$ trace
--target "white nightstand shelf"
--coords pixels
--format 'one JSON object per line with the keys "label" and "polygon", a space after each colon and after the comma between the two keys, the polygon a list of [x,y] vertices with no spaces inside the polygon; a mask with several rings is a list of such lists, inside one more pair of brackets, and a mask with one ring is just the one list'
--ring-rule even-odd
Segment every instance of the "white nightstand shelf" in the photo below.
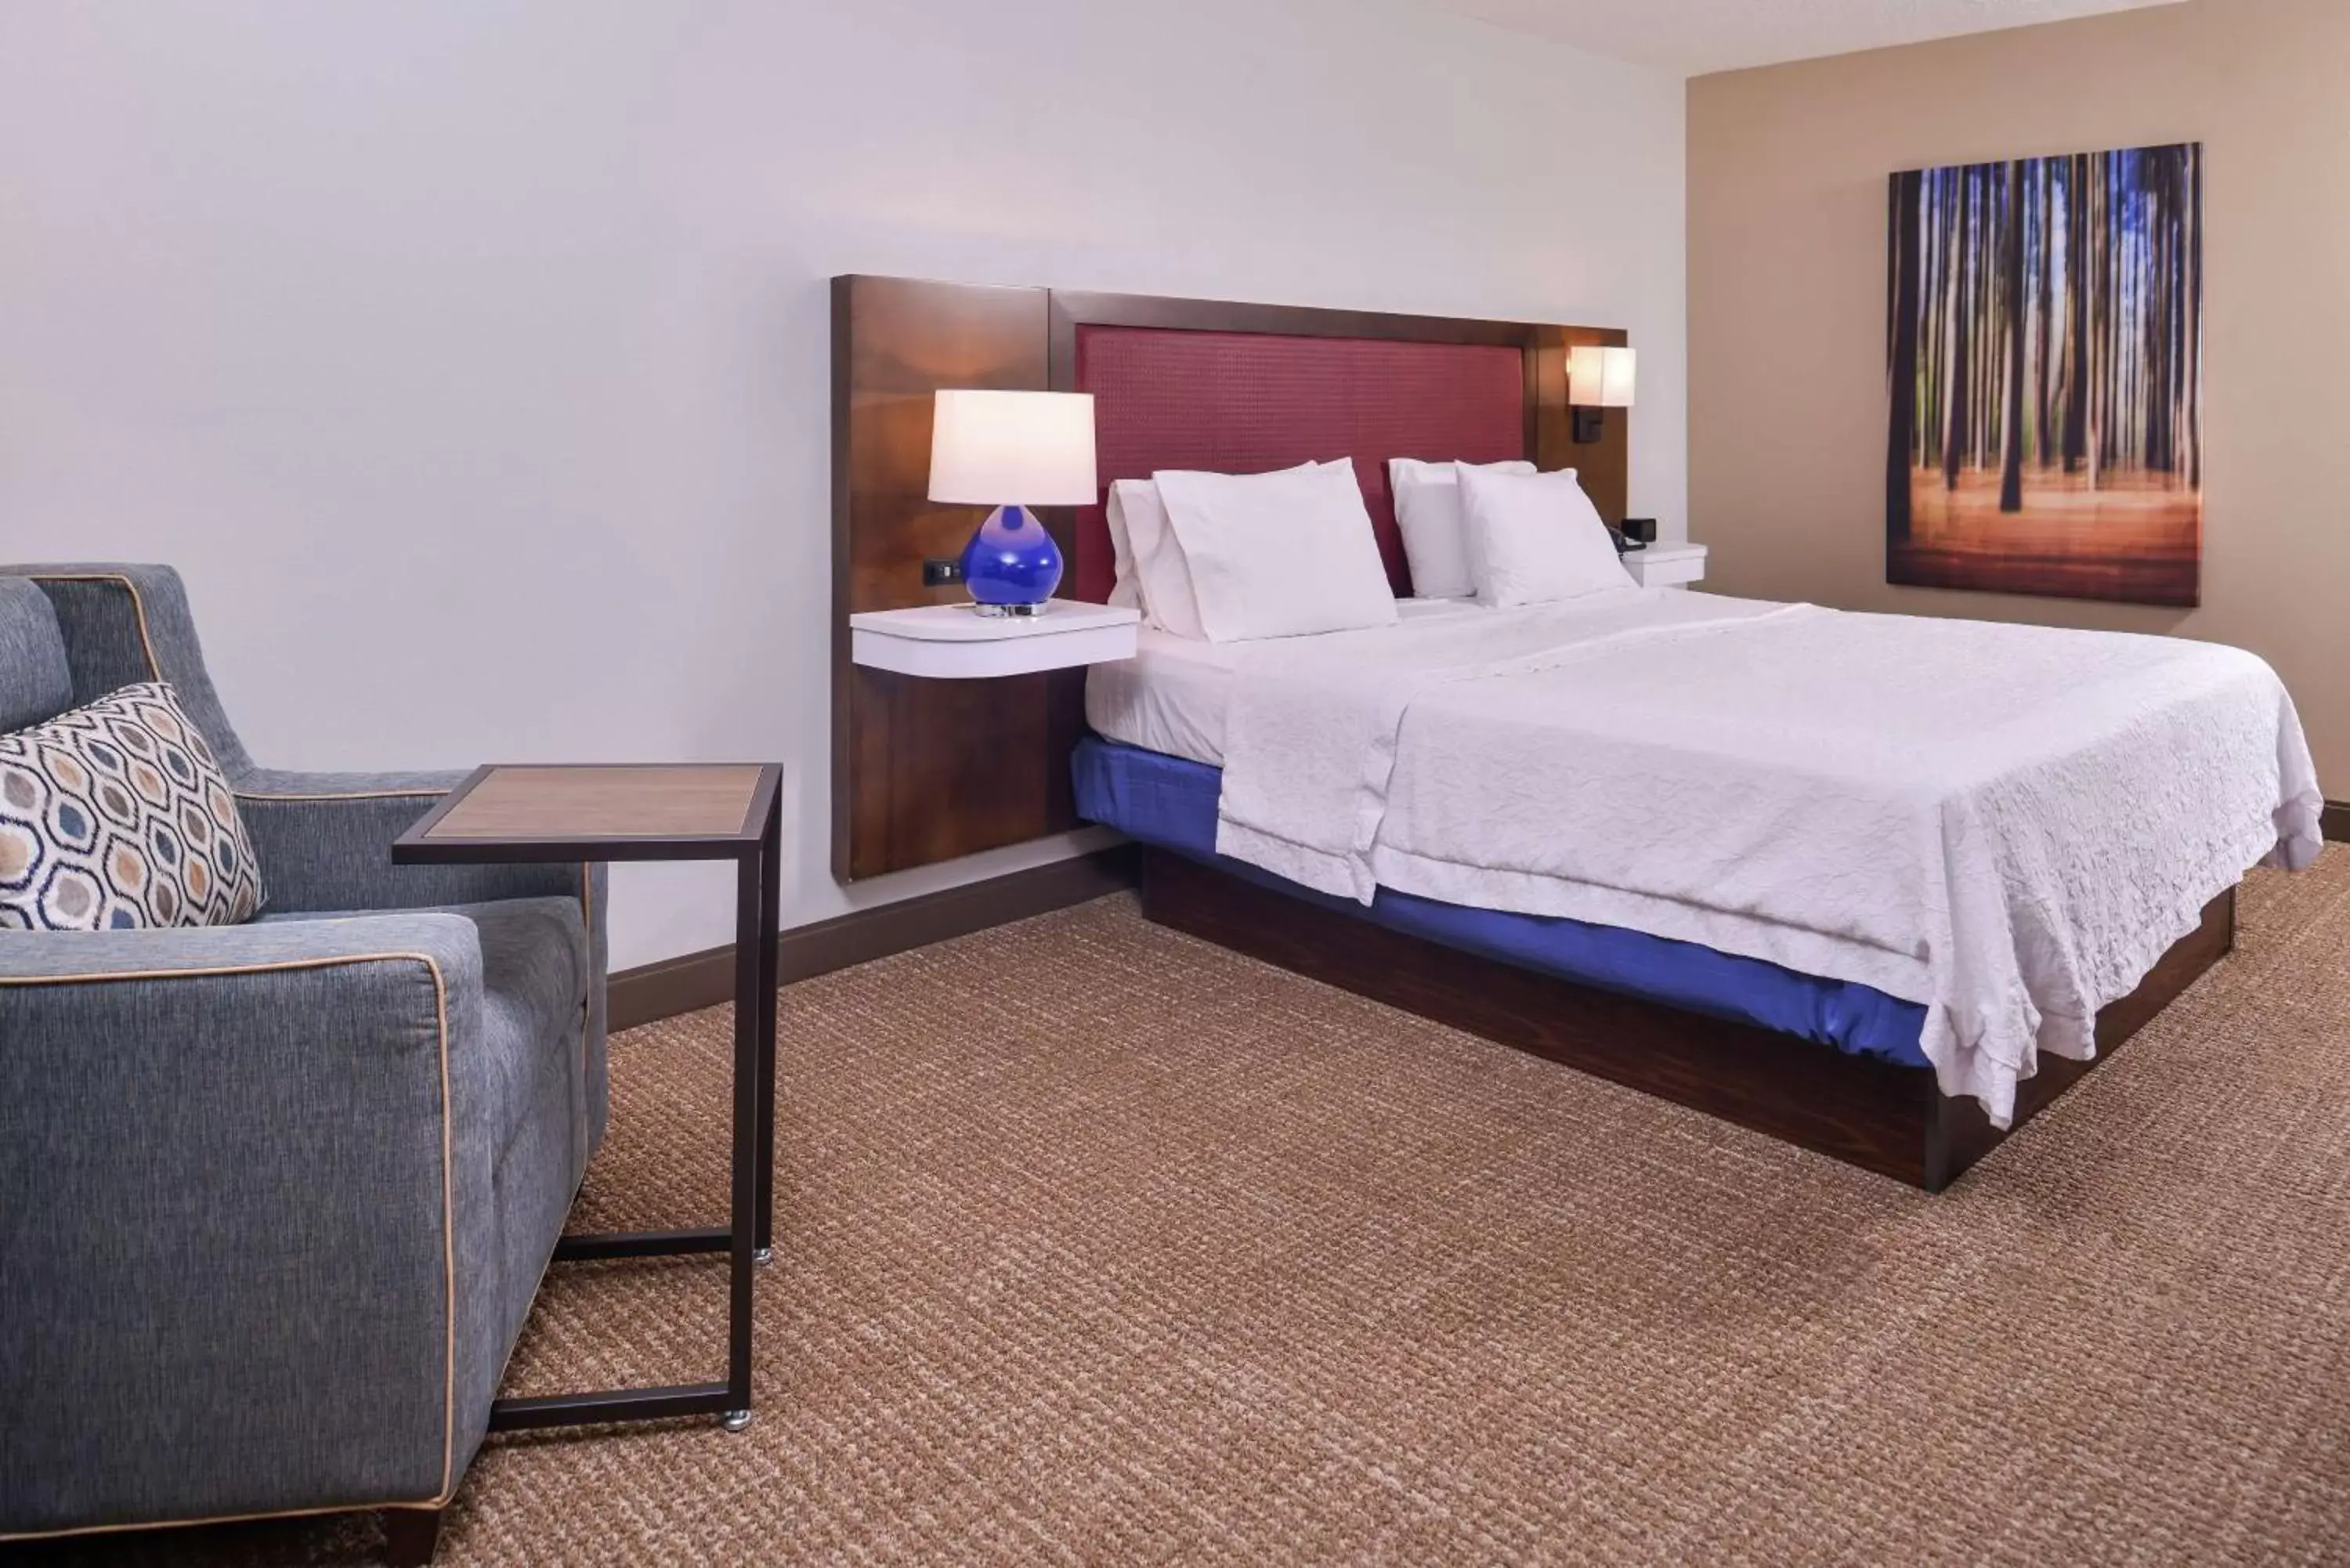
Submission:
{"label": "white nightstand shelf", "polygon": [[1031,617],[983,617],[962,604],[858,613],[850,616],[853,662],[912,676],[953,679],[981,679],[1028,673],[1132,658],[1136,651],[1139,610],[1055,599],[1045,613]]}
{"label": "white nightstand shelf", "polygon": [[1679,587],[1703,578],[1708,548],[1702,545],[1684,544],[1652,545],[1623,555],[1620,559],[1636,582],[1642,586]]}

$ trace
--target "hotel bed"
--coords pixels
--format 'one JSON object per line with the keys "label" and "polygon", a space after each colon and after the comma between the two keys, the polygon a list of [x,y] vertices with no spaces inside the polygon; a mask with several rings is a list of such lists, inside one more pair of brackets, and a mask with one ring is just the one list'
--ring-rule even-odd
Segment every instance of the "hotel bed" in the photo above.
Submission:
{"label": "hotel bed", "polygon": [[[1481,603],[1416,596],[1390,474],[1457,462],[1463,495],[1554,486],[1579,470],[1577,504],[1622,517],[1627,459],[1620,419],[1594,444],[1570,437],[1565,348],[1625,339],[1607,330],[1048,292],[1045,385],[1094,394],[1100,483],[1151,481],[1191,564],[1200,627],[1142,632],[1137,657],[1088,670],[1082,690],[1045,678],[1027,725],[1053,772],[1039,827],[1073,818],[1113,826],[1141,844],[1145,913],[1190,933],[1929,1189],[1940,1189],[2158,1012],[2232,947],[2236,882],[2255,863],[2302,865],[2317,854],[2321,801],[2290,698],[2251,655],[2178,639],[1841,612],[1630,586]],[[1281,572],[1211,584],[1287,515],[1202,500],[1208,480],[1282,472],[1342,484],[1371,540],[1344,563],[1294,550]],[[893,740],[837,754],[889,760],[889,784],[855,790],[848,820],[898,821],[921,776],[1021,779],[1003,758],[986,774],[926,750],[910,719],[918,692],[875,691]],[[1106,502],[1055,516],[1080,600],[1129,595],[1130,516],[1114,524]],[[1294,605],[1360,592],[1366,574],[1377,616],[1284,635]],[[995,841],[1010,801],[948,819],[967,846]],[[848,483],[840,517],[853,545],[861,506],[906,486]],[[1003,300],[945,290],[926,298],[975,321]],[[935,552],[896,524],[872,535],[895,559]],[[1525,474],[1490,486],[1471,470]],[[1487,531],[1485,569],[1508,533]]]}
{"label": "hotel bed", "polygon": [[1630,587],[1518,611],[1451,602],[1406,604],[1395,626],[1289,639],[1217,644],[1146,632],[1137,658],[1093,670],[1075,776],[1080,813],[1149,844],[1461,950],[1914,1068],[1933,1067],[1944,1094],[1970,1096],[2003,1128],[2041,1052],[2093,1057],[2095,1013],[2129,994],[2254,861],[2303,864],[2315,852],[2320,804],[2291,700],[2263,663],[2240,651],[2178,640],[1834,612]]}

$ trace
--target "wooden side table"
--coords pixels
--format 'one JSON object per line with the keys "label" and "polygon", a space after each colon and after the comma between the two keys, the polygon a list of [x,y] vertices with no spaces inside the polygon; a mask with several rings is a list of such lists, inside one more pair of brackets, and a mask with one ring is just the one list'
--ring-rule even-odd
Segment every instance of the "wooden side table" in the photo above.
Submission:
{"label": "wooden side table", "polygon": [[496,1400],[488,1423],[494,1431],[717,1414],[730,1431],[750,1423],[754,1267],[772,1255],[774,1096],[780,870],[780,765],[493,765],[478,769],[392,845],[394,864],[732,859],[738,865],[730,1216],[724,1228],[567,1235],[553,1254],[556,1262],[726,1251],[731,1254],[727,1378],[721,1382]]}

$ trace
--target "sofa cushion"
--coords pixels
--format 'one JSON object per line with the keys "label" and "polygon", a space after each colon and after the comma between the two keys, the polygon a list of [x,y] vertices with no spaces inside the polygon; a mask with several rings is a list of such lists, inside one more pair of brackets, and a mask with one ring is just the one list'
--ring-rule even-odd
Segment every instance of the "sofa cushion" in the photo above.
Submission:
{"label": "sofa cushion", "polygon": [[[530,1116],[535,1099],[560,1095],[569,1118],[578,1077],[589,970],[588,934],[577,899],[540,896],[408,911],[453,913],[471,919],[478,930],[483,960],[483,1038],[479,1044],[488,1071],[493,1148],[502,1150]],[[348,913],[265,914],[263,923],[351,918]]]}
{"label": "sofa cushion", "polygon": [[233,794],[201,734],[166,683],[134,684],[40,724],[0,736],[0,928],[79,930],[238,924],[251,919],[263,901],[259,876]]}
{"label": "sofa cushion", "polygon": [[45,592],[28,578],[0,576],[0,732],[16,730],[48,720],[73,705],[73,692],[64,639],[54,608]]}

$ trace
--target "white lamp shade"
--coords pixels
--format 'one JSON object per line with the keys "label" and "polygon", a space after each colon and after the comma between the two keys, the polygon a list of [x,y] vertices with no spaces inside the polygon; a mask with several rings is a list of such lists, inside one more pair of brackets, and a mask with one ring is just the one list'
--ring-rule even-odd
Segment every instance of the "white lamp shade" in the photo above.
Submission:
{"label": "white lamp shade", "polygon": [[994,505],[1083,505],[1097,502],[1093,397],[1089,394],[980,389],[941,389],[936,392],[928,499],[940,503]]}
{"label": "white lamp shade", "polygon": [[1569,371],[1569,401],[1572,406],[1593,408],[1628,408],[1635,404],[1637,358],[1634,348],[1579,344],[1570,348]]}

